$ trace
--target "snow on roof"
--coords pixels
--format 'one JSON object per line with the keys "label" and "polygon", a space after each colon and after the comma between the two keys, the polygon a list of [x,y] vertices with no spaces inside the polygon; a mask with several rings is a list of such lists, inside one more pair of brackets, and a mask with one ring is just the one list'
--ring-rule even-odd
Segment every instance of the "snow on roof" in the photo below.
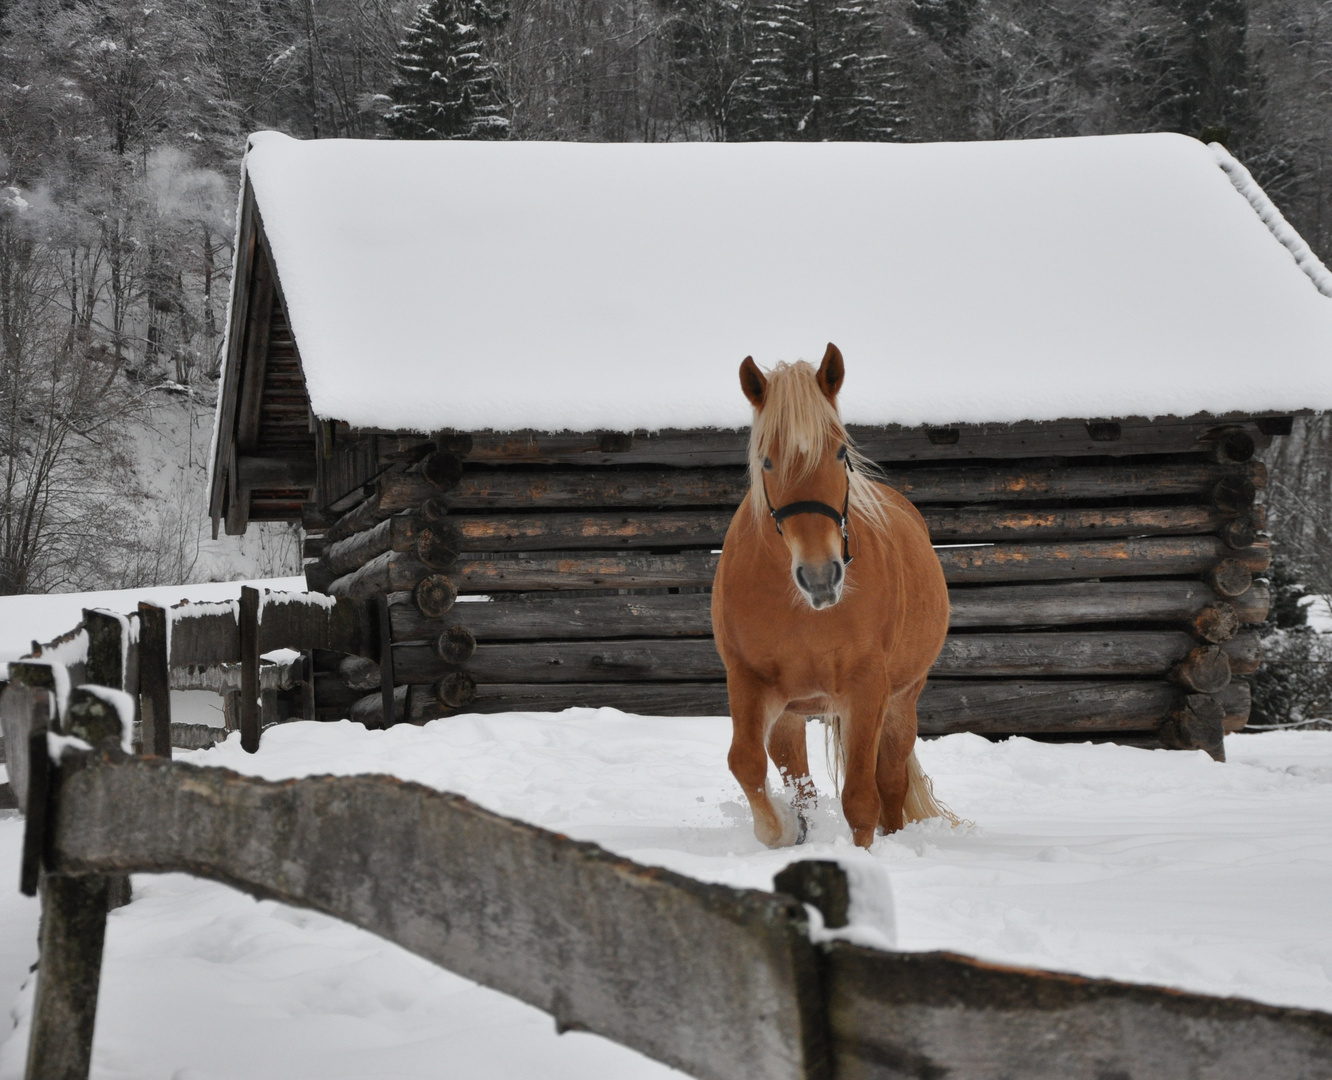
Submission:
{"label": "snow on roof", "polygon": [[748,425],[750,415],[736,378],[740,360],[818,359],[831,339],[848,363],[842,408],[848,422],[917,424],[1332,409],[1332,299],[1332,278],[1237,163],[1219,148],[1171,134],[959,144],[597,144],[506,142],[299,141],[267,131],[253,136],[245,164],[275,259],[315,413],[360,427],[579,430]]}

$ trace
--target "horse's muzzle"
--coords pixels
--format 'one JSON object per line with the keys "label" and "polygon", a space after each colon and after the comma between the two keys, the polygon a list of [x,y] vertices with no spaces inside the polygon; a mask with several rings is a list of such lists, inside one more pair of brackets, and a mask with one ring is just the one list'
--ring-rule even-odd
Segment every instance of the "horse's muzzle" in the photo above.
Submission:
{"label": "horse's muzzle", "polygon": [[793,571],[795,582],[812,608],[819,610],[833,606],[840,601],[845,580],[845,571],[840,559],[830,559],[820,564],[800,563],[796,565]]}

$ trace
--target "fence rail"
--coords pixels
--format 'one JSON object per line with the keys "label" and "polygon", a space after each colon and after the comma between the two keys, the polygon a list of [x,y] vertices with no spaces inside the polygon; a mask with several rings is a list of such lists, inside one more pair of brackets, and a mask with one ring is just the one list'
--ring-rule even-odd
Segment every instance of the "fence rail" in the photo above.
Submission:
{"label": "fence rail", "polygon": [[[246,591],[240,603],[141,609],[131,617],[86,611],[83,626],[13,666],[0,702],[4,754],[16,803],[26,816],[20,886],[43,897],[41,951],[26,1080],[83,1080],[89,1071],[107,907],[127,899],[127,874],[180,871],[344,919],[489,987],[511,994],[552,1014],[559,1028],[594,1031],[705,1080],[896,1080],[930,1077],[964,1080],[1251,1079],[1332,1080],[1332,1015],[990,964],[959,955],[888,953],[834,940],[812,941],[806,903],[818,908],[826,928],[845,924],[848,883],[836,864],[802,862],[778,875],[774,893],[704,884],[482,809],[463,798],[379,775],[272,782],[170,760],[168,686],[208,685],[245,698],[240,727],[247,749],[257,749],[262,699],[309,672],[260,662],[261,653],[283,648],[327,648],[377,661],[390,640],[387,606]],[[136,711],[143,717],[142,756],[125,753]]]}
{"label": "fence rail", "polygon": [[[848,883],[834,864],[799,863],[779,875],[777,893],[710,885],[617,857],[598,847],[483,810],[464,798],[378,775],[274,782],[158,758],[128,756],[119,748],[121,717],[106,709],[52,715],[53,692],[18,684],[0,699],[10,765],[27,817],[25,853],[43,879],[43,936],[27,1080],[86,1077],[98,989],[108,876],[142,872],[184,872],[347,920],[458,973],[547,1010],[560,1028],[594,1031],[705,1080],[827,1080],[947,1077],[951,1080],[1157,1078],[1332,1078],[1332,1015],[982,963],[960,955],[884,953],[838,941],[812,942],[804,901],[819,907],[828,926],[844,922]],[[46,736],[49,726],[88,745],[52,758]]]}

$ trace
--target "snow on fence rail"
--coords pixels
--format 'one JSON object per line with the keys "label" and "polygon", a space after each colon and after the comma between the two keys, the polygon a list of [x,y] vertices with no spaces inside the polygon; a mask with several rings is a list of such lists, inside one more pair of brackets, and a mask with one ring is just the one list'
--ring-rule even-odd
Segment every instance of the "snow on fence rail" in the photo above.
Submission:
{"label": "snow on fence rail", "polygon": [[[321,777],[277,783],[172,761],[162,747],[166,674],[174,664],[240,664],[256,745],[260,651],[295,644],[373,652],[374,628],[367,610],[322,600],[263,597],[251,590],[238,605],[193,605],[187,618],[141,609],[136,619],[88,612],[83,629],[12,669],[0,703],[9,773],[26,820],[21,886],[42,895],[41,949],[26,1080],[79,1080],[88,1076],[107,912],[132,872],[184,872],[347,920],[484,985],[506,992],[553,1014],[558,1027],[596,1032],[706,1080],[949,1077],[953,1080],[1155,1078],[1332,1078],[1332,1014],[987,964],[964,956],[884,952],[836,939],[850,900],[847,878],[834,863],[798,862],[777,876],[774,893],[704,884],[482,809],[464,798],[382,776]],[[147,757],[124,752],[135,709],[128,678],[137,686]]]}

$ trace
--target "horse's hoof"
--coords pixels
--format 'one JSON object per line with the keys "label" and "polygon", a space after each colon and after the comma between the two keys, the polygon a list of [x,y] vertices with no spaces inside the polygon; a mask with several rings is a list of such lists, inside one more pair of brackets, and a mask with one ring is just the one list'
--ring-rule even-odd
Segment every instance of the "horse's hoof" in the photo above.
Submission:
{"label": "horse's hoof", "polygon": [[797,835],[794,843],[797,845],[804,843],[806,839],[808,831],[808,823],[803,813],[797,813]]}

